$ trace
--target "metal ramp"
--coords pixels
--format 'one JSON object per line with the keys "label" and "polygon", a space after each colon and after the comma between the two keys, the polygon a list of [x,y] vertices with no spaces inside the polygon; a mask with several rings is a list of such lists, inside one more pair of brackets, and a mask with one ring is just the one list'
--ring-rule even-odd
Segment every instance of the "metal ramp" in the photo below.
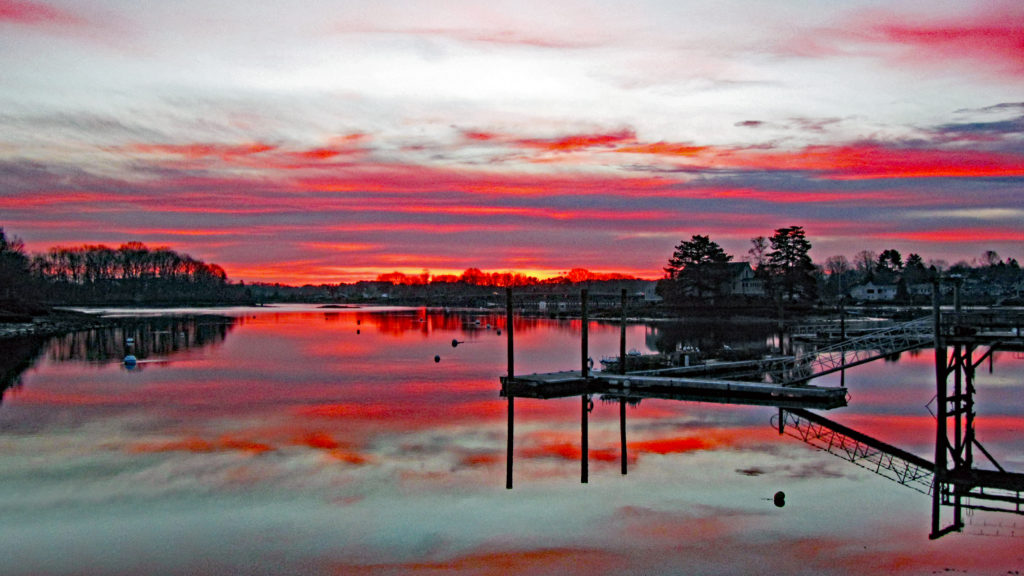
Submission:
{"label": "metal ramp", "polygon": [[862,364],[897,353],[917,348],[934,341],[933,321],[928,317],[878,330],[831,345],[800,354],[790,360],[779,360],[768,365],[768,373],[773,380],[785,385],[801,383],[813,378]]}

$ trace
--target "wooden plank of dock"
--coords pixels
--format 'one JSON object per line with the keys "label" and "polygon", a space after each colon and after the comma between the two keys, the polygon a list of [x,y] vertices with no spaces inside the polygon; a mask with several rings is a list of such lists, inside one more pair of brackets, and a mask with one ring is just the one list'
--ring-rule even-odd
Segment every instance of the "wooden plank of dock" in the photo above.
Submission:
{"label": "wooden plank of dock", "polygon": [[817,398],[846,397],[846,388],[830,388],[810,386],[786,386],[770,383],[715,379],[636,375],[608,375],[600,374],[595,377],[613,387],[620,387],[624,389],[639,388],[698,390],[717,393],[794,398]]}
{"label": "wooden plank of dock", "polygon": [[690,378],[646,375],[633,373],[621,374],[597,372],[584,379],[581,371],[564,371],[517,376],[513,379],[502,379],[503,389],[514,395],[528,395],[536,397],[554,397],[619,390],[661,390],[698,392],[728,396],[826,400],[845,400],[847,392],[845,388],[818,387],[807,385],[783,385],[770,383],[700,378]]}
{"label": "wooden plank of dock", "polygon": [[767,358],[755,360],[731,361],[710,361],[706,363],[687,366],[677,366],[664,368],[630,371],[630,374],[653,376],[679,376],[699,374],[708,374],[726,372],[736,372],[754,369],[762,369],[771,363],[792,361],[796,358],[792,356],[775,356]]}

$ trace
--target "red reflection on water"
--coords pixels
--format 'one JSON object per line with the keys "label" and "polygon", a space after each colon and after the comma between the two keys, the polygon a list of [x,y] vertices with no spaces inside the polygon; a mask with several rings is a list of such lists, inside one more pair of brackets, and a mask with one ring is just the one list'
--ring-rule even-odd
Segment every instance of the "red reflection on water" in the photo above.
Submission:
{"label": "red reflection on water", "polygon": [[628,443],[629,449],[636,452],[643,452],[661,454],[681,453],[712,449],[725,445],[718,439],[698,437],[678,437],[676,438],[668,438]]}
{"label": "red reflection on water", "polygon": [[231,451],[243,452],[257,455],[276,450],[275,448],[265,443],[247,439],[227,436],[211,441],[196,437],[192,437],[182,440],[162,442],[135,444],[129,447],[130,451],[138,453],[156,453],[181,451],[197,453],[205,453]]}
{"label": "red reflection on water", "polygon": [[401,563],[333,564],[335,574],[350,576],[389,574],[444,574],[486,576],[506,576],[510,574],[530,575],[535,574],[602,574],[613,573],[628,566],[626,559],[612,552],[591,548],[562,548],[495,550],[479,550],[445,560],[431,561],[416,561]]}
{"label": "red reflection on water", "polygon": [[[551,443],[544,443],[517,450],[517,456],[530,459],[551,458],[574,461],[579,461],[582,456],[582,450],[577,436],[575,443],[570,441]],[[592,448],[587,451],[589,460],[610,462],[617,461],[620,457],[618,452],[610,449],[596,449]]]}
{"label": "red reflection on water", "polygon": [[292,444],[306,446],[311,448],[325,451],[332,457],[351,464],[364,464],[369,462],[369,458],[365,455],[353,449],[352,445],[348,443],[341,443],[329,434],[322,432],[309,432],[294,440]]}

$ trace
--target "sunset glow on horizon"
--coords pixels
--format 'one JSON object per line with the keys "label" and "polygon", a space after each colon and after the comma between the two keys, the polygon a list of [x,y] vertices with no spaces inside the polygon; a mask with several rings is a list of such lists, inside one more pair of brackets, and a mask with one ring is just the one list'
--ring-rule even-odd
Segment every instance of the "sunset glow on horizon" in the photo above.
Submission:
{"label": "sunset glow on horizon", "polygon": [[120,0],[0,0],[0,226],[36,253],[57,245],[144,243],[169,248],[224,267],[232,281],[314,284],[371,280],[390,271],[457,275],[468,268],[551,277],[577,268],[657,279],[675,244],[696,234],[706,235],[742,261],[753,238],[790,225],[804,226],[815,260],[891,248],[951,264],[992,251],[1024,261],[1024,8],[1010,1],[801,3],[721,2],[415,2],[133,3]]}

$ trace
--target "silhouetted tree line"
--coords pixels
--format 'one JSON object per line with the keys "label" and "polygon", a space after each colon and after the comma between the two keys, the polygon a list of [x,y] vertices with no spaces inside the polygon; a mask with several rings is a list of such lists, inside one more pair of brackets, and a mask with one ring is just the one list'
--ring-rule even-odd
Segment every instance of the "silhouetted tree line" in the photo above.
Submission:
{"label": "silhouetted tree line", "polygon": [[245,299],[244,287],[230,284],[224,270],[219,265],[207,263],[164,247],[150,248],[140,242],[128,242],[116,248],[100,245],[89,245],[70,247],[55,247],[32,258],[31,271],[46,288],[49,299],[61,302],[84,303],[147,302],[151,303],[236,301]]}
{"label": "silhouetted tree line", "polygon": [[867,250],[858,251],[852,262],[843,255],[830,256],[825,262],[820,279],[822,299],[828,301],[850,295],[851,288],[868,283],[883,286],[896,286],[895,302],[926,303],[931,300],[930,283],[935,276],[943,277],[947,291],[953,282],[959,282],[964,302],[991,304],[995,303],[1016,304],[1022,303],[1021,293],[1024,288],[1024,272],[1015,258],[1001,259],[997,252],[989,249],[971,262],[961,261],[951,265],[942,260],[924,260],[919,254],[909,253],[906,258],[894,247],[878,253]]}
{"label": "silhouetted tree line", "polygon": [[129,242],[115,248],[102,245],[56,246],[44,253],[28,256],[20,239],[7,237],[0,227],[0,314],[16,316],[40,312],[43,303],[80,304],[233,302],[247,300],[244,286],[229,283],[225,271],[219,265],[207,263],[164,247],[150,248],[140,242]]}
{"label": "silhouetted tree line", "polygon": [[[885,300],[906,303],[930,303],[932,279],[942,278],[945,293],[951,292],[953,284],[959,283],[961,296],[964,302],[1018,304],[1024,301],[1024,272],[1015,258],[1002,259],[995,251],[989,250],[971,262],[962,261],[951,266],[943,260],[924,260],[919,254],[911,253],[906,258],[894,247],[878,253],[861,249],[852,260],[842,255],[831,256],[820,266],[813,263],[809,255],[811,245],[801,225],[776,229],[772,236],[752,238],[746,263],[738,263],[708,236],[695,235],[676,246],[658,286],[658,292],[669,305],[700,306],[710,303],[721,304],[739,303],[750,305],[759,302],[805,304],[820,300],[827,303],[853,297],[850,290],[869,283],[895,291],[895,296]],[[744,279],[743,273],[753,276]],[[751,270],[744,270],[748,262]]]}
{"label": "silhouetted tree line", "polygon": [[24,243],[16,237],[9,238],[5,235],[4,230],[0,227],[0,321],[20,321],[41,309],[38,286],[30,272],[30,260],[24,249]]}

